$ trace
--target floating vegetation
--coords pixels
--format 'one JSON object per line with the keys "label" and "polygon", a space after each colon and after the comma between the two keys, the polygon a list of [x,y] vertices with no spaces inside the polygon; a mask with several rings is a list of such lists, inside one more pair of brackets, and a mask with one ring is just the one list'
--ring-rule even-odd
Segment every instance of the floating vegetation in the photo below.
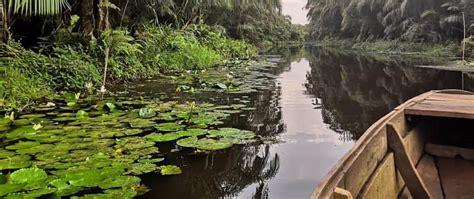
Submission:
{"label": "floating vegetation", "polygon": [[145,100],[116,103],[89,100],[90,106],[86,108],[86,101],[79,99],[79,95],[65,94],[63,98],[64,103],[43,105],[37,108],[42,113],[27,114],[0,119],[0,136],[3,140],[0,150],[0,171],[8,175],[0,175],[0,197],[11,198],[34,198],[38,197],[57,198],[65,197],[76,198],[132,198],[142,193],[139,175],[156,172],[166,175],[178,175],[183,171],[176,165],[160,165],[165,159],[158,147],[160,143],[167,142],[182,147],[204,151],[226,150],[236,144],[246,144],[256,141],[254,132],[230,128],[217,128],[229,115],[240,112],[246,105],[236,105],[227,107],[210,104],[180,103],[173,101]]}
{"label": "floating vegetation", "polygon": [[164,165],[159,167],[160,171],[161,174],[164,175],[177,175],[182,173],[182,171],[178,166],[172,165]]}
{"label": "floating vegetation", "polygon": [[170,132],[177,131],[184,129],[185,126],[174,122],[169,122],[167,123],[162,123],[155,125],[155,128],[160,131],[166,132]]}

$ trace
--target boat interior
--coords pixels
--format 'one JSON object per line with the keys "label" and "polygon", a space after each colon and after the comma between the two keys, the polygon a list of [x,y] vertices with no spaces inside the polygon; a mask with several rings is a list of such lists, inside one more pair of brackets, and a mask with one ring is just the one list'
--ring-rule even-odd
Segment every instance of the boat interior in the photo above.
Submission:
{"label": "boat interior", "polygon": [[337,165],[314,193],[312,198],[414,198],[442,198],[451,199],[474,198],[474,95],[466,96],[466,100],[456,103],[452,103],[444,99],[439,101],[443,107],[436,103],[436,110],[424,107],[420,109],[423,104],[419,102],[412,102],[402,105],[370,127],[366,133],[351,151]]}

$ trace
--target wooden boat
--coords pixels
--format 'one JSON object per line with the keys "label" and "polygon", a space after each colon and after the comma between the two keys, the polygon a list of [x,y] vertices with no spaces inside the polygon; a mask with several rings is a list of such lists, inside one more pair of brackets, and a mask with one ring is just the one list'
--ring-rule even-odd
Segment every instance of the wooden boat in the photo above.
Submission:
{"label": "wooden boat", "polygon": [[410,198],[474,198],[474,93],[457,90],[442,90],[440,91],[431,91],[416,97],[399,106],[372,125],[358,141],[352,149],[343,157],[318,186],[312,194],[312,198],[364,198],[373,199]]}

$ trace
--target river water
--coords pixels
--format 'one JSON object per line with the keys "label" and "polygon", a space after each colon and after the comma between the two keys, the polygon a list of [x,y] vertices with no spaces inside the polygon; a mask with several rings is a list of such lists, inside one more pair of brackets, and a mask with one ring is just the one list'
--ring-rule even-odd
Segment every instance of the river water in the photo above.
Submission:
{"label": "river water", "polygon": [[[288,199],[309,198],[314,188],[337,161],[341,158],[372,123],[398,105],[412,97],[432,89],[452,88],[474,90],[474,75],[415,67],[415,65],[424,64],[431,61],[381,55],[367,55],[314,47],[306,49],[288,49],[280,52],[284,59],[273,72],[277,77],[268,89],[247,96],[255,110],[231,118],[225,125],[255,131],[263,137],[264,143],[236,147],[212,154],[191,156],[175,154],[166,158],[170,163],[179,165],[183,171],[182,175],[162,177],[151,175],[144,176],[144,182],[151,190],[142,198],[263,198]],[[234,97],[221,95],[220,99]],[[146,89],[154,86],[141,85]]]}

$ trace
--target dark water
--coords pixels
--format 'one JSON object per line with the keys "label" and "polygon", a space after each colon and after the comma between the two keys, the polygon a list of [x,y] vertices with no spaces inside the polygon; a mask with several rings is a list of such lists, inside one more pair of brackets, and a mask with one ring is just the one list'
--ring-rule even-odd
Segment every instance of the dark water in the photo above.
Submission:
{"label": "dark water", "polygon": [[[412,97],[432,89],[459,88],[474,90],[474,75],[465,74],[463,79],[461,73],[418,68],[413,66],[426,61],[408,59],[403,57],[369,56],[318,48],[310,48],[305,51],[298,49],[290,49],[283,53],[287,62],[282,63],[274,72],[278,77],[274,82],[270,82],[269,89],[251,94],[249,98],[255,110],[242,115],[235,115],[225,124],[233,127],[252,130],[263,136],[266,141],[262,144],[258,144],[236,147],[223,151],[206,155],[184,156],[178,154],[168,155],[167,162],[182,166],[183,171],[182,175],[165,177],[150,175],[144,176],[144,182],[151,190],[143,198],[287,198],[308,198],[315,187],[335,163],[344,155],[367,128],[374,122],[399,104]],[[157,87],[150,84],[140,85],[142,91],[154,92]],[[216,94],[212,99],[231,100],[234,96],[223,94]],[[202,101],[211,99],[208,94],[194,97]]]}

